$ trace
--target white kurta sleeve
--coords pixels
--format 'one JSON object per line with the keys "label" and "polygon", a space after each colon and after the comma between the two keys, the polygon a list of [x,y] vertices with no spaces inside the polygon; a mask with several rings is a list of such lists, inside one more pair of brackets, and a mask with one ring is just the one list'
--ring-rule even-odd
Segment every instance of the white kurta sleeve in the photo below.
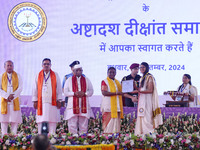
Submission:
{"label": "white kurta sleeve", "polygon": [[56,83],[57,83],[56,87],[57,85],[56,90],[56,94],[57,100],[58,100],[62,99],[62,88],[60,79],[58,74],[56,73],[55,72],[56,76]]}
{"label": "white kurta sleeve", "polygon": [[2,79],[2,74],[0,77],[0,96],[6,99],[9,97],[9,94],[3,90],[2,89],[2,81],[1,83]]}
{"label": "white kurta sleeve", "polygon": [[92,84],[88,78],[87,77],[88,90],[87,88],[86,94],[89,98],[90,97],[92,96],[94,91],[93,92],[93,88]]}
{"label": "white kurta sleeve", "polygon": [[38,75],[36,75],[33,85],[32,89],[33,87],[32,92],[32,101],[35,102],[33,101],[38,101],[38,91],[37,87]]}
{"label": "white kurta sleeve", "polygon": [[[71,77],[67,79],[64,86],[64,93],[65,97],[70,97],[74,96],[74,92],[71,90],[70,89],[72,89],[72,81],[72,77]],[[71,87],[71,88],[70,88],[70,87]]]}
{"label": "white kurta sleeve", "polygon": [[20,96],[21,93],[23,88],[23,84],[21,76],[18,74],[18,86],[17,91],[16,89],[13,93],[14,95],[14,99],[15,99]]}

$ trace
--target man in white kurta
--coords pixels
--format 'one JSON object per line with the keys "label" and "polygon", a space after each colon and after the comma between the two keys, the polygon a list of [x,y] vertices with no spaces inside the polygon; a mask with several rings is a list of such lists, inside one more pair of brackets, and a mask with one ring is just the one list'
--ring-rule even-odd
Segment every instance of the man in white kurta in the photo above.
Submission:
{"label": "man in white kurta", "polygon": [[51,65],[51,60],[47,58],[46,57],[43,61],[43,67],[44,77],[42,85],[42,114],[40,115],[38,115],[38,92],[38,83],[39,75],[40,74],[36,75],[35,81],[33,87],[33,95],[32,100],[34,103],[34,108],[37,109],[36,116],[36,121],[38,125],[38,133],[41,134],[42,123],[44,122],[48,122],[49,126],[49,132],[50,134],[54,134],[56,130],[56,123],[60,121],[60,110],[62,98],[62,91],[60,79],[57,73],[55,72],[54,72],[56,77],[56,106],[52,104],[52,87],[51,72],[53,72],[51,69],[50,71]]}
{"label": "man in white kurta", "polygon": [[[68,102],[67,107],[65,111],[64,120],[68,120],[68,122],[69,132],[75,134],[80,133],[78,134],[85,133],[86,133],[88,128],[88,120],[91,116],[91,110],[89,102],[89,97],[93,95],[93,87],[90,81],[87,77],[83,77],[82,74],[82,68],[80,64],[74,66],[73,71],[75,75],[72,77],[69,77],[66,82],[64,88],[64,95],[68,97]],[[74,97],[78,97],[79,103],[79,113],[77,114],[74,113],[73,108],[74,107],[73,104]],[[83,113],[81,109],[82,108],[81,103],[82,97],[85,96],[86,96],[86,112]],[[73,77],[76,78],[78,87],[77,92],[74,92],[73,90],[73,86],[72,79]],[[85,78],[86,84],[86,90],[84,93],[81,89],[81,87],[84,85],[81,85],[81,78]],[[78,131],[79,128],[79,133]]]}
{"label": "man in white kurta", "polygon": [[[1,101],[2,102],[2,98],[6,99],[7,103],[7,113],[5,114],[0,113],[0,118],[2,134],[3,135],[7,134],[7,132],[8,124],[11,123],[11,132],[15,134],[17,133],[17,131],[18,123],[22,123],[22,118],[20,106],[19,105],[19,110],[15,111],[14,108],[13,101],[17,98],[19,98],[20,94],[22,91],[23,85],[22,80],[19,74],[18,74],[13,71],[14,67],[14,65],[12,61],[9,60],[5,62],[4,67],[6,71],[4,74],[0,75],[0,91]],[[13,73],[17,74],[18,82],[18,88],[15,90],[13,90],[13,83],[14,77],[12,80],[12,75]],[[7,85],[7,91],[3,90],[2,87],[2,83],[4,79],[3,76],[6,75]],[[2,104],[1,102],[0,104],[0,111],[2,108]]]}

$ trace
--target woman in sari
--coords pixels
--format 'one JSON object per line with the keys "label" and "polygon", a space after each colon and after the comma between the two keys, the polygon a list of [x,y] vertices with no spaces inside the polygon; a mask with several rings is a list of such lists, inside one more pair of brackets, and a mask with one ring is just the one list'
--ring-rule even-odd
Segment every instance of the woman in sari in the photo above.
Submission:
{"label": "woman in sari", "polygon": [[192,85],[191,80],[191,76],[188,74],[184,74],[182,79],[183,83],[184,84],[181,84],[178,88],[178,92],[182,94],[186,94],[184,95],[189,96],[189,107],[197,107],[195,106],[199,105],[198,95],[196,87]]}
{"label": "woman in sari", "polygon": [[101,85],[102,97],[101,109],[102,115],[102,126],[104,133],[116,133],[120,132],[120,121],[122,117],[123,119],[123,109],[122,98],[122,94],[121,89],[122,91],[121,85],[119,81],[115,79],[116,71],[117,70],[113,67],[110,67],[107,72],[108,77],[102,81]]}
{"label": "woman in sari", "polygon": [[142,62],[144,63],[141,63],[140,70],[143,75],[140,80],[140,87],[138,91],[139,97],[138,103],[137,118],[135,131],[135,135],[142,135],[147,134],[154,131],[154,129],[158,127],[159,125],[163,124],[163,121],[161,111],[159,107],[159,103],[157,91],[154,78],[149,72],[149,66],[146,62]]}

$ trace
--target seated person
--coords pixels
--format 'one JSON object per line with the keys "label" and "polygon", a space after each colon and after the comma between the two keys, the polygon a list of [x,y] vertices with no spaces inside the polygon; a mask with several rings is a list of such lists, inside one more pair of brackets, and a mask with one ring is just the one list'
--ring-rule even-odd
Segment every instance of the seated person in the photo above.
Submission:
{"label": "seated person", "polygon": [[191,76],[188,74],[184,74],[182,79],[183,83],[183,84],[178,87],[178,92],[181,94],[186,94],[184,95],[189,96],[189,102],[190,100],[189,104],[189,107],[194,107],[198,105],[198,96],[196,87],[193,86],[191,82]]}

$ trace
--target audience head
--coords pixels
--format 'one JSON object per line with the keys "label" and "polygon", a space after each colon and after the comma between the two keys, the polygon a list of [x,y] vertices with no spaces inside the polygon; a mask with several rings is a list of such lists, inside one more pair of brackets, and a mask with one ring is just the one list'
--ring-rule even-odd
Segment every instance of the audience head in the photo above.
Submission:
{"label": "audience head", "polygon": [[51,145],[47,136],[42,134],[41,135],[37,135],[34,139],[33,144],[33,150],[51,150]]}

